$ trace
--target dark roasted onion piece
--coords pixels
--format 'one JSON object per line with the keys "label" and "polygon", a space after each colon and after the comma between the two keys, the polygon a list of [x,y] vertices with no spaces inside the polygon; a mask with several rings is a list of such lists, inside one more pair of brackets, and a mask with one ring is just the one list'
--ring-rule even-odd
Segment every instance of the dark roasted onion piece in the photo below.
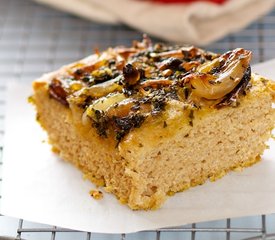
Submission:
{"label": "dark roasted onion piece", "polygon": [[62,85],[62,82],[57,79],[54,79],[50,82],[49,87],[49,95],[64,105],[67,106],[69,105],[67,101],[67,98],[68,94]]}
{"label": "dark roasted onion piece", "polygon": [[127,64],[123,69],[124,83],[129,86],[134,85],[139,81],[140,77],[140,73],[137,68],[136,68],[131,64]]}

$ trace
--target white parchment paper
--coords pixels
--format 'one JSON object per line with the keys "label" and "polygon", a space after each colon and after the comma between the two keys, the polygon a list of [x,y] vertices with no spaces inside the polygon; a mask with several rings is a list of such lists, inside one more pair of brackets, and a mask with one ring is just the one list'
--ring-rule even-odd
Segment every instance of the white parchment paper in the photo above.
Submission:
{"label": "white parchment paper", "polygon": [[[1,213],[5,215],[77,230],[107,233],[126,233],[157,228],[187,224],[188,223],[243,216],[274,213],[275,209],[275,141],[269,140],[270,149],[265,151],[261,162],[239,173],[233,172],[213,183],[209,182],[169,198],[162,208],[156,211],[133,211],[117,202],[114,196],[104,193],[104,198],[98,202],[89,196],[89,190],[96,187],[91,183],[83,180],[81,172],[70,164],[63,161],[57,157],[50,151],[50,147],[46,142],[46,135],[35,121],[35,113],[33,107],[25,100],[31,93],[31,87],[14,83],[9,85],[7,102],[5,138],[3,161],[3,175],[1,209]],[[275,60],[254,68],[257,72],[275,79]]]}

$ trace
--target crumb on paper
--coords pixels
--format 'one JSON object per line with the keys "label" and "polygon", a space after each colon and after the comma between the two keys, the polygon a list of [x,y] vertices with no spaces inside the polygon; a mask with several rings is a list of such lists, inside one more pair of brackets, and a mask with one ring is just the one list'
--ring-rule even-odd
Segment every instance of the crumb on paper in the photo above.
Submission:
{"label": "crumb on paper", "polygon": [[103,198],[103,193],[99,190],[92,190],[89,192],[92,198],[93,197],[95,200],[99,200]]}
{"label": "crumb on paper", "polygon": [[34,104],[35,100],[34,102],[34,99],[32,95],[27,98],[28,103]]}
{"label": "crumb on paper", "polygon": [[53,153],[59,154],[60,152],[60,150],[54,146],[53,145],[51,149]]}

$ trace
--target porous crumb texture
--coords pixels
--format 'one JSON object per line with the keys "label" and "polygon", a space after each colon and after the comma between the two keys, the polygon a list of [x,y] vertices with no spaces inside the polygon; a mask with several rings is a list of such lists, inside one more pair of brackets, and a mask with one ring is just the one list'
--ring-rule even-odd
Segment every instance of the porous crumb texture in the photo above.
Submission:
{"label": "porous crumb texture", "polygon": [[238,170],[251,165],[260,160],[260,156],[267,147],[265,143],[270,137],[272,128],[274,127],[275,113],[272,107],[272,95],[262,78],[252,74],[252,87],[246,96],[240,96],[238,107],[226,107],[219,109],[203,108],[192,111],[192,118],[190,118],[190,110],[185,109],[181,104],[175,101],[170,101],[167,105],[165,111],[152,121],[145,122],[140,128],[133,129],[119,144],[112,138],[102,138],[96,132],[95,128],[83,128],[79,123],[77,114],[72,114],[71,109],[61,104],[54,99],[49,97],[48,90],[48,83],[44,81],[34,81],[34,100],[37,111],[38,120],[49,135],[49,139],[55,151],[63,159],[74,164],[84,173],[86,177],[97,185],[104,186],[105,190],[114,194],[121,202],[126,204],[133,209],[157,209],[163,204],[167,197],[175,193],[203,183],[208,179],[212,181],[224,176],[229,170]]}

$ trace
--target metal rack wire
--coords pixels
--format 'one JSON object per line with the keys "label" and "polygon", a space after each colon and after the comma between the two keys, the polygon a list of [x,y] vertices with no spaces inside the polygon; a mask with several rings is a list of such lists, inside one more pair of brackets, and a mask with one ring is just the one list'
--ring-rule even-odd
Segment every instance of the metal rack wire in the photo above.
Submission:
{"label": "metal rack wire", "polygon": [[[241,228],[237,227],[233,228],[231,226],[231,219],[226,219],[226,228],[198,228],[195,223],[191,225],[191,227],[164,228],[161,229],[144,231],[144,232],[149,232],[154,233],[155,237],[154,239],[159,240],[161,239],[161,233],[186,232],[191,232],[191,240],[196,240],[196,234],[200,232],[220,232],[225,233],[225,240],[231,240],[231,233],[257,233],[258,235],[254,237],[247,238],[247,240],[266,239],[272,239],[275,235],[275,234],[271,234],[267,235],[266,232],[266,216],[262,214],[262,226],[258,228]],[[39,228],[23,228],[23,221],[21,218],[19,221],[19,226],[18,226],[16,239],[21,239],[22,233],[31,232],[42,232],[47,233],[45,232],[51,233],[51,239],[54,240],[57,233],[61,233],[76,232],[73,230],[60,228],[54,227],[56,226],[51,227]],[[90,240],[93,234],[87,231],[83,239]],[[123,240],[126,239],[126,234],[121,234],[119,239]]]}
{"label": "metal rack wire", "polygon": [[[1,173],[3,166],[1,155],[3,150],[5,91],[7,81],[14,80],[29,83],[44,72],[50,71],[64,64],[78,59],[92,53],[93,48],[103,49],[109,46],[120,45],[128,45],[133,39],[140,39],[141,33],[124,26],[110,26],[87,21],[34,3],[28,0],[0,0],[0,206],[1,204],[1,186],[2,182]],[[0,216],[0,239],[82,239],[164,239],[189,239],[193,240],[220,239],[275,239],[275,215],[263,215],[240,219],[228,219],[206,223],[195,224],[173,228],[166,228],[131,234],[109,235],[79,232],[72,230],[32,223],[22,219],[14,219],[4,216]],[[259,62],[275,57],[275,10],[247,28],[206,47],[210,51],[222,52],[235,47],[243,47],[251,49],[254,54],[253,62]],[[12,236],[9,238],[2,238],[3,235]]]}

